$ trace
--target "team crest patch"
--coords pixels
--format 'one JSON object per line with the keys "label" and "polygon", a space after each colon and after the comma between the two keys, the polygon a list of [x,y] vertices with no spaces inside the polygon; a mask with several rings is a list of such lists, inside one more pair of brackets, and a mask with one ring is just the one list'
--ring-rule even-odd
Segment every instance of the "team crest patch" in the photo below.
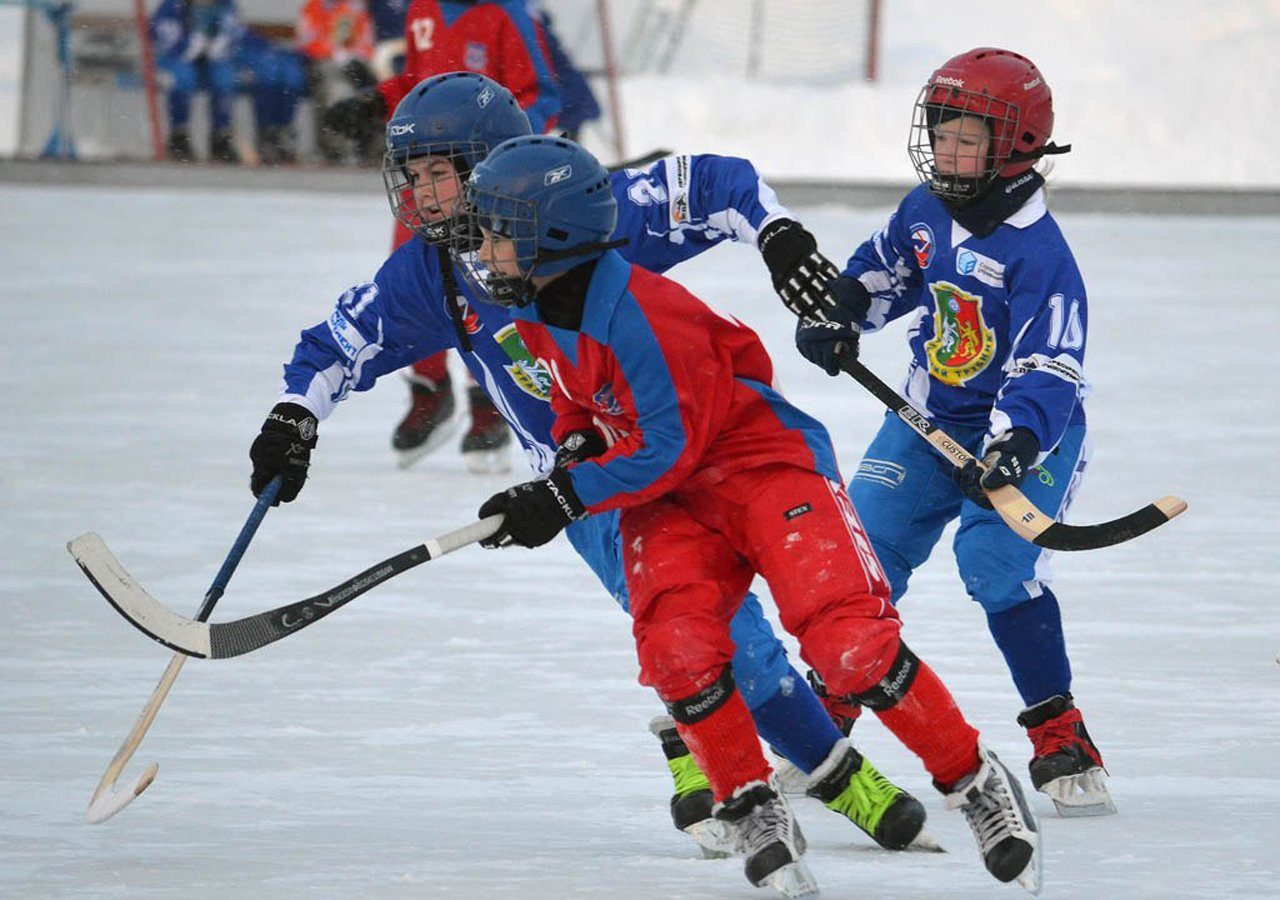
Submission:
{"label": "team crest patch", "polygon": [[934,235],[929,225],[923,222],[911,225],[911,238],[914,255],[919,269],[923,270],[929,267],[933,259],[936,245]]}
{"label": "team crest patch", "polygon": [[947,282],[936,282],[929,285],[936,304],[934,319],[934,337],[924,345],[931,375],[946,384],[956,386],[962,385],[978,375],[990,364],[995,352],[995,335],[982,318],[982,300]]}
{"label": "team crest patch", "polygon": [[488,59],[487,48],[485,44],[477,42],[467,42],[464,53],[464,64],[467,69],[478,72],[482,71],[487,67]]}
{"label": "team crest patch", "polygon": [[460,305],[461,319],[464,331],[471,336],[477,334],[483,329],[483,324],[479,316],[467,301],[459,297]]}
{"label": "team crest patch", "polygon": [[602,412],[612,415],[621,415],[623,411],[622,406],[616,398],[611,382],[601,387],[592,397],[593,402]]}
{"label": "team crest patch", "polygon": [[529,352],[520,337],[514,324],[509,324],[496,332],[494,336],[495,340],[511,360],[512,364],[504,367],[516,385],[535,398],[549,402],[551,385],[551,375]]}

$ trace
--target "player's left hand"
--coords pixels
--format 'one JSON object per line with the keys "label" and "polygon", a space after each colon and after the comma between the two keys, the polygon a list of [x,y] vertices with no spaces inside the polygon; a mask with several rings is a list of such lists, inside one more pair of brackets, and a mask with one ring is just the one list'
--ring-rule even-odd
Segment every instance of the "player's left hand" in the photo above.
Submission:
{"label": "player's left hand", "polygon": [[575,430],[566,436],[557,450],[554,462],[557,467],[565,468],[603,454],[609,448],[606,439],[594,428]]}
{"label": "player's left hand", "polygon": [[529,548],[537,547],[549,542],[569,524],[585,515],[587,510],[574,491],[569,473],[556,467],[547,479],[519,484],[491,497],[479,508],[478,517],[483,518],[496,514],[503,514],[505,518],[498,531],[481,542],[482,546],[491,549],[515,544]]}
{"label": "player's left hand", "polygon": [[771,275],[773,285],[786,307],[797,316],[813,316],[817,310],[830,308],[832,302],[827,296],[827,286],[838,277],[839,272],[831,262],[817,250],[816,238],[799,223],[790,219],[778,219],[766,226],[759,235],[758,246]]}
{"label": "player's left hand", "polygon": [[1040,443],[1034,433],[1025,427],[1016,427],[999,435],[989,444],[981,468],[976,460],[972,460],[956,473],[956,479],[961,489],[970,500],[987,509],[991,509],[992,505],[985,492],[1006,485],[1020,485],[1034,466],[1040,451]]}

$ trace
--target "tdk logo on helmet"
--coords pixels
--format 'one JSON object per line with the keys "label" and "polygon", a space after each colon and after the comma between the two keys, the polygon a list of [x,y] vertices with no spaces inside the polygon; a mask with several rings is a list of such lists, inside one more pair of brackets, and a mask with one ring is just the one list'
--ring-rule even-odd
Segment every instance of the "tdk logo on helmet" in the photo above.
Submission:
{"label": "tdk logo on helmet", "polygon": [[935,78],[935,83],[942,85],[959,88],[964,88],[964,79],[942,75]]}
{"label": "tdk logo on helmet", "polygon": [[405,134],[410,134],[415,132],[415,123],[411,122],[407,124],[390,124],[389,131],[390,136],[395,137],[401,136]]}
{"label": "tdk logo on helmet", "polygon": [[493,100],[495,93],[487,84],[480,93],[476,97],[476,103],[481,108],[485,108]]}
{"label": "tdk logo on helmet", "polygon": [[1038,76],[1031,81],[1023,84],[1023,89],[1028,91],[1042,84],[1042,79]]}
{"label": "tdk logo on helmet", "polygon": [[544,177],[544,186],[550,186],[568,179],[572,176],[572,169],[571,165],[567,164],[548,171]]}

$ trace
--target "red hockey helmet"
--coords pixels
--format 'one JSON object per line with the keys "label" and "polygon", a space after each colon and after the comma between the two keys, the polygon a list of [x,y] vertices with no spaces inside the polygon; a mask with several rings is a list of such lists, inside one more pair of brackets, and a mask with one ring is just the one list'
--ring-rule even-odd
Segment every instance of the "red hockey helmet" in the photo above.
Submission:
{"label": "red hockey helmet", "polygon": [[[963,201],[980,195],[997,177],[1013,177],[1029,170],[1041,155],[1067,151],[1048,143],[1054,120],[1052,93],[1035,64],[1024,56],[1008,50],[986,47],[970,50],[951,59],[934,71],[915,103],[908,151],[918,175],[934,194],[946,200]],[[961,115],[981,118],[990,136],[987,158],[977,174],[969,178],[940,173],[935,164],[934,143],[936,125]]]}

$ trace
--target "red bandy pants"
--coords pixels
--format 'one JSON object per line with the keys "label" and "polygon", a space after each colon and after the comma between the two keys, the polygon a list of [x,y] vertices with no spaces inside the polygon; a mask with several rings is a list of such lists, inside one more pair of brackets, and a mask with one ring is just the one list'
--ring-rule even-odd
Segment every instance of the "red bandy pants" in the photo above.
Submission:
{"label": "red bandy pants", "polygon": [[[652,687],[668,702],[691,697],[711,685],[734,655],[728,624],[756,573],[768,581],[783,626],[799,640],[803,657],[821,676],[833,695],[859,694],[878,684],[899,654],[901,621],[889,600],[889,585],[843,487],[809,470],[782,464],[746,470],[715,484],[684,487],[650,503],[624,509],[620,517],[624,560],[642,683]],[[880,714],[892,731],[922,757],[928,770],[947,784],[965,774],[975,764],[977,732],[968,726],[938,677],[922,663],[911,689],[900,705]],[[711,782],[718,800],[767,770],[745,707],[739,700],[680,730]]]}

